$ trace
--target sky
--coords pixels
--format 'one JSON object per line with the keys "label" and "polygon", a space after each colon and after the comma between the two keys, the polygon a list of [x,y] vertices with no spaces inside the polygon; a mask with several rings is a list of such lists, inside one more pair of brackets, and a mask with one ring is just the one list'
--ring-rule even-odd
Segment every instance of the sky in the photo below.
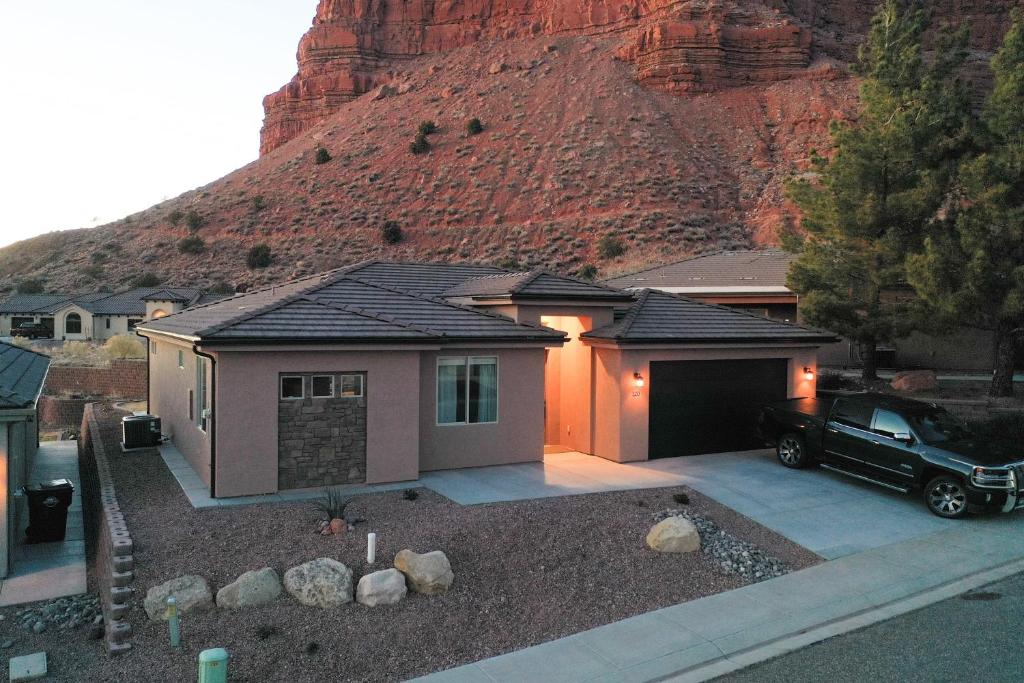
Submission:
{"label": "sky", "polygon": [[318,0],[0,0],[0,246],[49,231],[105,224],[214,180],[258,157],[263,97],[284,85],[296,72],[295,54],[300,37],[311,25]]}

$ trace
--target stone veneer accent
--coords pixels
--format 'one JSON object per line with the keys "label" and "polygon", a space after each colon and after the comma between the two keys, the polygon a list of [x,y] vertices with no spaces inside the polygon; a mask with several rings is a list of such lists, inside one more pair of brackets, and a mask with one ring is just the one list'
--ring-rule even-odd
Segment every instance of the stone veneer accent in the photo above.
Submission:
{"label": "stone veneer accent", "polygon": [[[310,398],[312,374],[335,374],[335,394],[340,391],[340,374],[330,373],[304,373],[304,399],[279,400],[278,428],[279,448],[278,486],[281,490],[366,482],[366,405],[365,374],[363,397]],[[289,376],[297,373],[285,373]]]}

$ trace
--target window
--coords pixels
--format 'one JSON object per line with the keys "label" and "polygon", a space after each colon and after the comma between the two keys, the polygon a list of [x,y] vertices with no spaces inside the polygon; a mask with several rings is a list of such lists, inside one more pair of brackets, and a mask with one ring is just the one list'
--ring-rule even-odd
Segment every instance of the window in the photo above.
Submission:
{"label": "window", "polygon": [[314,398],[333,398],[334,394],[334,377],[331,375],[313,375],[311,385],[311,396]]}
{"label": "window", "polygon": [[437,423],[442,424],[465,424],[497,422],[497,357],[449,357],[439,358],[437,373]]}
{"label": "window", "polygon": [[847,400],[839,399],[836,403],[833,413],[833,420],[842,425],[866,430],[869,429],[873,413],[873,407],[860,401]]}
{"label": "window", "polygon": [[344,397],[362,397],[364,392],[363,381],[363,375],[359,374],[347,374],[341,376],[341,388],[340,395]]}
{"label": "window", "polygon": [[280,399],[289,400],[304,399],[303,377],[299,376],[282,376],[280,382]]}
{"label": "window", "polygon": [[65,319],[65,334],[82,334],[82,323],[81,316],[77,313],[69,313]]}
{"label": "window", "polygon": [[106,318],[105,323],[106,329],[110,329],[111,327],[111,320],[108,316],[108,318]]}
{"label": "window", "polygon": [[177,350],[177,361],[179,369],[184,369],[185,365],[184,362],[184,350]]}
{"label": "window", "polygon": [[195,411],[195,418],[196,424],[202,431],[207,431],[208,425],[207,371],[208,360],[202,357],[197,357],[196,372]]}
{"label": "window", "polygon": [[911,431],[905,419],[899,415],[890,411],[878,409],[875,414],[873,431],[883,436],[892,438],[897,434],[910,434]]}

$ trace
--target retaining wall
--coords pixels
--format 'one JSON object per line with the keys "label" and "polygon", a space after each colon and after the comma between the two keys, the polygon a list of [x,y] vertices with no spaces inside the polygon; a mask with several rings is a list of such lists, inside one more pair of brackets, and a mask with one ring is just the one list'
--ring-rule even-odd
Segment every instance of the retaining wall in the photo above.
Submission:
{"label": "retaining wall", "polygon": [[42,429],[78,429],[81,425],[85,406],[95,399],[81,398],[65,398],[43,395],[39,398],[37,410],[39,424]]}
{"label": "retaining wall", "polygon": [[147,364],[146,360],[112,360],[107,367],[51,366],[44,387],[44,394],[52,396],[64,396],[75,395],[104,398],[141,400],[147,398],[148,388],[148,379]]}

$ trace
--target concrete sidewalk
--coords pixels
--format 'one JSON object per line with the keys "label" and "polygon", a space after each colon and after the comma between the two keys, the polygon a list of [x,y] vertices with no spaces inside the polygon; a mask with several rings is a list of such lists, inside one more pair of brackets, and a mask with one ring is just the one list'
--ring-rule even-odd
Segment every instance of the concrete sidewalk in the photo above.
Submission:
{"label": "concrete sidewalk", "polygon": [[681,680],[705,680],[814,642],[916,609],[977,586],[1024,571],[1024,519],[1019,514],[968,521],[951,528],[914,539],[853,554],[785,576],[713,596],[651,612],[540,645],[420,678],[431,683],[535,681],[539,680],[620,682],[655,680],[670,677]]}

